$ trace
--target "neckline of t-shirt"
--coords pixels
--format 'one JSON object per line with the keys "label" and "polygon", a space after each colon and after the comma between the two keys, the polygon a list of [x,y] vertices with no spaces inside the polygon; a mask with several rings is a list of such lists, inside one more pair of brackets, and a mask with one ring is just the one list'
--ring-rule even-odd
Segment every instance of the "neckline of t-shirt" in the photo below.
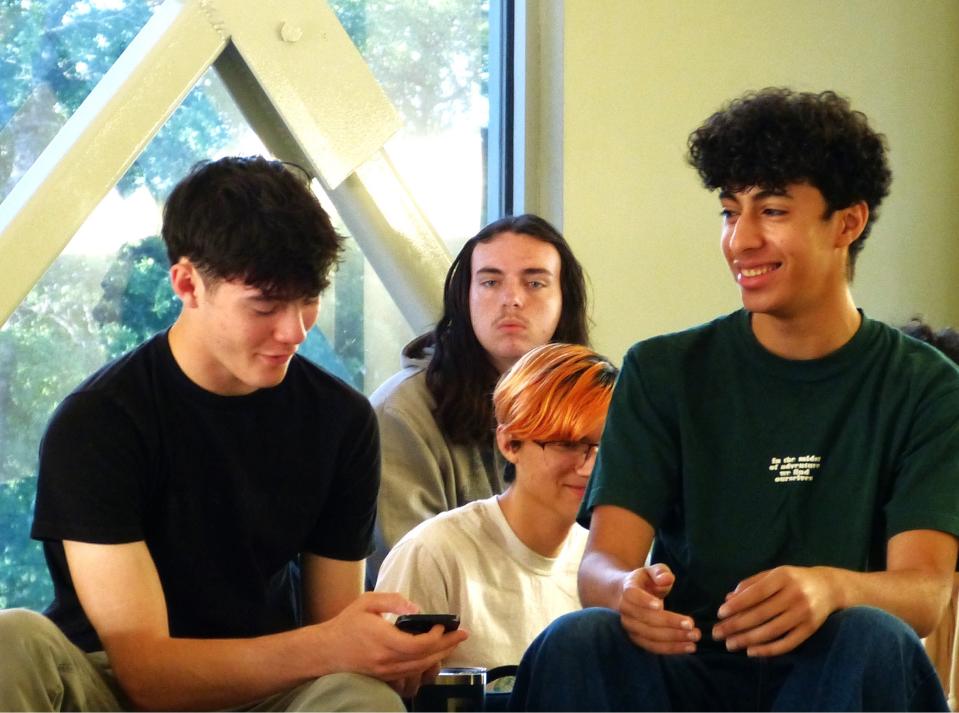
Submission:
{"label": "neckline of t-shirt", "polygon": [[751,327],[751,313],[744,309],[735,312],[736,332],[740,343],[749,359],[753,364],[766,372],[787,380],[808,382],[827,379],[842,372],[857,362],[877,334],[876,323],[865,315],[862,309],[857,309],[861,317],[860,326],[851,339],[838,349],[821,358],[805,360],[796,360],[784,358],[770,352],[758,341]]}
{"label": "neckline of t-shirt", "polygon": [[500,506],[497,495],[485,500],[486,508],[494,525],[500,533],[502,545],[510,557],[529,570],[537,574],[546,575],[552,575],[556,570],[557,563],[563,558],[563,554],[569,546],[570,540],[573,533],[573,527],[567,537],[559,554],[555,557],[547,557],[536,552],[523,543],[510,526]]}
{"label": "neckline of t-shirt", "polygon": [[206,407],[232,411],[245,409],[273,398],[275,393],[282,388],[284,382],[274,387],[268,388],[261,388],[247,395],[228,396],[217,394],[204,389],[189,378],[178,364],[170,347],[168,329],[158,335],[159,349],[164,370],[170,375],[175,388],[187,398]]}

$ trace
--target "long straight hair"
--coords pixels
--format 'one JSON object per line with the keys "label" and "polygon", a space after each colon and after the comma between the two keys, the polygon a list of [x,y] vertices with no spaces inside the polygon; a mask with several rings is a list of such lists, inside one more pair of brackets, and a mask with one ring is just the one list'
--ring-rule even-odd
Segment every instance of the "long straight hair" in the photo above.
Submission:
{"label": "long straight hair", "polygon": [[531,214],[502,218],[489,224],[467,242],[453,261],[444,283],[444,312],[433,331],[412,342],[405,352],[408,356],[417,356],[425,346],[433,345],[434,352],[427,368],[426,383],[436,403],[434,415],[441,430],[450,442],[461,444],[490,444],[495,426],[491,393],[500,375],[475,335],[470,317],[469,298],[472,273],[472,254],[477,244],[490,242],[504,232],[519,233],[548,243],[556,249],[561,259],[560,282],[562,301],[560,319],[550,341],[588,345],[587,297],[584,273],[563,236],[546,220]]}

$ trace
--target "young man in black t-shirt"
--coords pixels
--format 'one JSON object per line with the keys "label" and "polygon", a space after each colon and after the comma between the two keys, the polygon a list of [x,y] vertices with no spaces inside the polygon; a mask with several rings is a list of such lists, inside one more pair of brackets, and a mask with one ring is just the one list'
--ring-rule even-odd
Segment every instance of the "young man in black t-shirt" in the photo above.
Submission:
{"label": "young man in black t-shirt", "polygon": [[[403,710],[399,694],[409,696],[466,634],[435,629],[422,637],[399,632],[381,614],[415,612],[415,606],[398,595],[362,593],[364,557],[370,553],[380,466],[377,432],[373,411],[361,395],[295,353],[317,318],[320,297],[342,243],[306,181],[283,163],[252,156],[201,163],[174,189],[164,209],[163,236],[171,262],[170,281],[184,308],[172,327],[95,373],[64,400],[51,420],[42,443],[33,537],[42,540],[56,591],[46,617],[26,611],[0,612],[0,708],[7,710],[203,709],[257,706],[265,710]],[[293,561],[300,563],[302,613],[288,572]]]}
{"label": "young man in black t-shirt", "polygon": [[735,100],[690,135],[690,157],[707,188],[720,190],[723,253],[742,298],[744,309],[700,327],[639,342],[626,355],[581,516],[591,533],[579,574],[580,598],[588,609],[557,620],[530,646],[521,666],[510,705],[519,710],[908,710],[947,709],[941,687],[917,636],[933,631],[951,595],[959,531],[959,371],[940,354],[857,310],[849,286],[854,266],[890,181],[883,138],[840,96],[767,89]]}

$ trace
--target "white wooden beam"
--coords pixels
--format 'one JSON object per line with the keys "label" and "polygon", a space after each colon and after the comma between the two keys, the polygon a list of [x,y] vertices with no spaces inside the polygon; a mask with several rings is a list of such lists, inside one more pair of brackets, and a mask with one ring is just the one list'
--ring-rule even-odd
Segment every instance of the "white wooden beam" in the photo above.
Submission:
{"label": "white wooden beam", "polygon": [[161,6],[0,205],[0,261],[5,277],[0,283],[0,322],[5,321],[67,244],[91,212],[118,181],[224,47],[228,39],[209,24],[198,3],[169,0]]}
{"label": "white wooden beam", "polygon": [[[250,104],[270,107],[253,124],[258,133],[284,137],[279,143],[296,147],[325,185],[395,301],[415,329],[423,329],[438,317],[441,300],[441,284],[450,259],[445,247],[408,195],[407,228],[392,227],[355,174],[358,168],[372,157],[382,157],[381,147],[402,124],[399,117],[333,13],[323,0],[166,0],[0,206],[0,261],[6,278],[0,282],[0,323],[5,321],[91,213],[122,176],[212,63],[222,56],[221,71],[237,101],[250,119]],[[397,179],[396,191],[406,191]]]}
{"label": "white wooden beam", "polygon": [[246,0],[206,0],[213,21],[231,29],[231,39],[240,56],[296,141],[309,154],[326,185],[335,188],[378,150],[402,125],[401,118],[384,93],[333,12],[325,2],[297,0],[273,0],[269,2],[250,2]]}

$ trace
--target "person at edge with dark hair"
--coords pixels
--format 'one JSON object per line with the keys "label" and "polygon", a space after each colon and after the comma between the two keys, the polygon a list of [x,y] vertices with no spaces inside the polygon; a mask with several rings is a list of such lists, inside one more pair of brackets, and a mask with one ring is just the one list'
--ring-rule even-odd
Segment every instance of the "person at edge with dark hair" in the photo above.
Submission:
{"label": "person at edge with dark hair", "polygon": [[959,365],[959,332],[949,326],[936,331],[919,316],[914,316],[905,324],[900,327],[901,331],[909,336],[934,346]]}
{"label": "person at edge with dark hair", "polygon": [[[923,640],[925,648],[943,683],[948,703],[954,711],[957,706],[956,701],[957,693],[954,682],[959,671],[959,663],[956,659],[954,649],[956,628],[957,604],[954,593],[937,628]],[[920,316],[916,315],[899,328],[902,332],[913,338],[933,346],[959,365],[959,332],[949,326],[936,330]]]}
{"label": "person at edge with dark hair", "polygon": [[531,348],[553,341],[577,344],[588,344],[586,285],[583,271],[563,236],[547,221],[530,213],[495,220],[466,242],[447,272],[443,295],[444,311],[435,328],[403,348],[402,370],[387,380],[369,397],[378,417],[382,450],[382,482],[378,502],[377,551],[368,562],[368,585],[376,581],[378,567],[389,548],[416,525],[437,514],[502,492],[504,461],[495,447],[491,394],[499,376]]}
{"label": "person at edge with dark hair", "polygon": [[[44,615],[22,610],[0,611],[0,710],[256,709],[261,710],[404,710],[402,703],[466,635],[435,630],[418,637],[398,631],[381,614],[416,612],[416,607],[397,594],[362,593],[364,557],[370,552],[380,467],[375,414],[360,394],[295,353],[318,316],[319,298],[341,250],[341,240],[304,177],[277,161],[251,157],[202,162],[174,188],[164,208],[162,235],[171,262],[170,280],[183,308],[172,326],[97,372],[73,391],[54,412],[41,444],[33,537],[42,541],[56,596]],[[302,568],[302,616],[297,616],[288,565],[298,559]]]}
{"label": "person at edge with dark hair", "polygon": [[610,407],[596,466],[579,517],[591,530],[578,578],[584,610],[558,619],[533,642],[522,660],[509,706],[523,710],[947,710],[943,690],[918,637],[934,630],[950,598],[959,530],[959,370],[942,354],[865,315],[854,303],[850,288],[854,267],[891,181],[883,138],[835,92],[807,93],[771,88],[741,96],[710,117],[689,138],[689,158],[708,189],[720,191],[722,250],[743,302],[743,309],[690,330],[637,342],[627,353]]}
{"label": "person at edge with dark hair", "polygon": [[575,579],[588,532],[574,521],[595,461],[595,455],[618,370],[607,360],[585,346],[551,343],[527,351],[498,381],[492,397],[497,425],[496,444],[507,462],[505,492],[440,514],[416,526],[391,549],[380,570],[377,590],[399,592],[426,611],[457,613],[471,635],[443,664],[448,667],[479,666],[489,669],[518,664],[527,646],[542,629],[558,616],[581,608]]}

